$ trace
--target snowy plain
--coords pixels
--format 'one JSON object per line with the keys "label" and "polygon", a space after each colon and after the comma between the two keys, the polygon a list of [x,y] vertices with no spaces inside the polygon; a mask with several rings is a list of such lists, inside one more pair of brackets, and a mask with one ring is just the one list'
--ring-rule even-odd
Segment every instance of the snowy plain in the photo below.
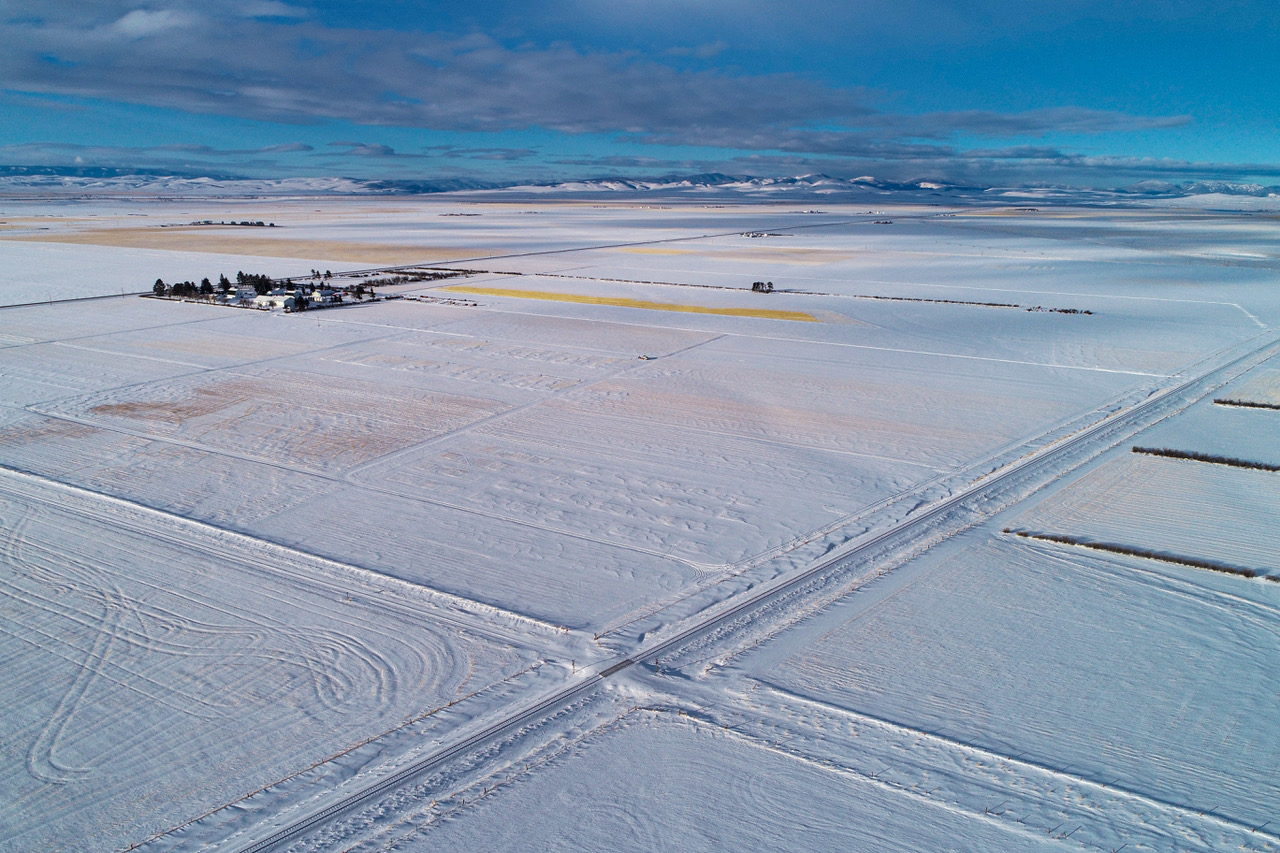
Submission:
{"label": "snowy plain", "polygon": [[[1277,472],[1133,454],[1133,444],[1279,463],[1280,411],[1215,405],[1215,396],[1276,401],[1277,359],[1231,373],[1193,406],[1169,401],[1131,441],[1098,445],[1040,484],[923,538],[899,559],[851,569],[817,594],[800,593],[698,639],[698,652],[643,658],[641,647],[970,490],[1031,453],[1052,454],[1074,435],[1273,341],[1280,319],[1275,220],[1199,212],[901,207],[884,214],[832,204],[816,215],[794,206],[479,201],[475,198],[95,203],[6,202],[0,290],[0,310],[0,566],[11,682],[3,694],[4,850],[206,846],[236,851],[397,771],[635,654],[639,662],[515,731],[499,730],[473,749],[294,839],[305,849],[576,848],[607,840],[618,849],[833,846],[849,849],[1276,849],[1278,583],[1009,533],[1063,535],[1276,573]],[[335,273],[406,263],[464,268],[466,276],[382,287],[384,295],[419,297],[289,315],[135,297],[49,302],[142,289],[157,276],[195,278],[240,268],[294,276],[321,265]],[[203,220],[274,220],[272,228],[168,227]],[[103,274],[66,281],[88,251]]]}

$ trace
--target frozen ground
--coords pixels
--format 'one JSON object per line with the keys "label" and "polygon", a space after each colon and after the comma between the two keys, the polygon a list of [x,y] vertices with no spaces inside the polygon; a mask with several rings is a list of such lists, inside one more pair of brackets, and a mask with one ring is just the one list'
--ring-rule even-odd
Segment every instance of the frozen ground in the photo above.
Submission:
{"label": "frozen ground", "polygon": [[[469,276],[383,288],[420,297],[290,315],[127,297],[0,308],[0,595],[12,688],[5,691],[3,849],[120,849],[146,841],[156,849],[407,849],[481,847],[760,847],[868,849],[1275,849],[1279,584],[1210,571],[1199,563],[1277,574],[1277,376],[1272,327],[1280,323],[1273,220],[1189,212],[960,210],[751,207],[480,203],[450,200],[7,204],[0,254],[13,262],[0,302],[22,303],[33,287],[66,287],[65,296],[118,294],[123,278],[66,283],[82,252],[144,282],[251,268],[274,273],[455,260]],[[1248,460],[1254,469],[1131,453],[1133,445]],[[201,220],[274,220],[276,227],[163,227]],[[192,268],[178,275],[154,271],[137,253]]]}
{"label": "frozen ground", "polygon": [[0,475],[0,517],[3,521],[5,627],[0,644],[6,664],[4,769],[5,845],[8,849],[74,850],[122,848],[270,785],[511,677],[537,659],[528,646],[538,633],[475,618],[413,590],[191,524],[12,474]]}
{"label": "frozen ground", "polygon": [[[1123,559],[1113,561],[1061,547],[999,540],[966,547],[926,568],[927,578],[838,626],[839,606],[817,622],[828,629],[784,658],[770,648],[742,665],[751,676],[796,695],[1060,772],[1194,812],[1210,810],[1247,828],[1267,822],[1280,804],[1274,769],[1280,761],[1280,739],[1269,722],[1280,675],[1272,664],[1280,650],[1280,590],[1270,583],[1241,581],[1229,586],[1199,577],[1194,569],[1179,571]],[[798,644],[798,636],[779,640],[779,646]]]}
{"label": "frozen ground", "polygon": [[[639,711],[592,736],[534,774],[493,792],[478,806],[459,805],[423,835],[395,846],[394,850],[607,850],[626,851],[760,849],[879,851],[916,851],[924,838],[941,845],[929,849],[1026,851],[1073,849],[1042,836],[975,815],[927,803],[857,775],[840,773],[742,736],[677,714]],[[856,818],[849,810],[857,802]]]}
{"label": "frozen ground", "polygon": [[[729,231],[755,227],[761,218],[759,209],[720,210],[713,214],[630,205],[597,206],[573,203],[559,205],[491,204],[406,197],[395,201],[360,199],[285,199],[123,202],[83,200],[46,201],[0,200],[0,305],[147,291],[158,277],[167,281],[233,278],[237,270],[268,273],[277,277],[306,275],[313,269],[337,271],[400,264],[463,262],[471,259],[650,240],[696,237],[710,228]],[[234,224],[264,221],[276,227]]]}
{"label": "frozen ground", "polygon": [[[1280,546],[1275,519],[1280,500],[1280,410],[1236,404],[1241,403],[1270,404],[1278,375],[1274,360],[1247,373],[1174,418],[1157,425],[1123,448],[1128,450],[1010,521],[1013,528],[1024,533],[1072,537],[1103,546],[1117,546],[1280,578]],[[1142,451],[1170,452],[1184,457],[1154,455]]]}
{"label": "frozen ground", "polygon": [[217,254],[193,251],[170,251],[128,248],[108,248],[92,245],[71,245],[49,242],[19,242],[0,238],[0,305],[35,303],[78,298],[149,291],[158,277],[167,282],[189,280],[199,282],[206,276],[216,283],[221,273],[233,280],[238,271],[256,272],[269,265],[274,275],[307,275],[319,260],[305,261],[282,259],[263,262],[263,258],[236,254]]}

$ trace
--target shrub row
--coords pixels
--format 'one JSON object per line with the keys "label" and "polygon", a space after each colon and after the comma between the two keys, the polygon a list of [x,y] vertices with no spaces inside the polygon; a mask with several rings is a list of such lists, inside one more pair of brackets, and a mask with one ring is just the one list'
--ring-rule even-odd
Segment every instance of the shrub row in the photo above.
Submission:
{"label": "shrub row", "polygon": [[1268,575],[1253,569],[1188,557],[1173,555],[1146,549],[1108,543],[1095,542],[1068,535],[1040,533],[1004,528],[1004,533],[1039,541],[1044,541],[1081,547],[1104,552],[1147,559],[1249,578],[1261,578],[1275,582],[1280,582],[1280,577]]}
{"label": "shrub row", "polygon": [[397,285],[425,281],[433,281],[457,277],[472,275],[475,271],[465,270],[413,270],[390,276],[364,280],[360,283],[367,286]]}
{"label": "shrub row", "polygon": [[1225,406],[1250,408],[1272,410],[1280,410],[1280,404],[1276,404],[1228,398],[1219,398],[1213,400],[1214,404]]}
{"label": "shrub row", "polygon": [[[266,227],[268,224],[263,221],[223,221],[215,222],[211,220],[201,220],[190,222],[190,226],[209,226],[213,225],[228,226],[237,226]],[[269,223],[270,227],[275,227],[275,223]]]}
{"label": "shrub row", "polygon": [[1259,462],[1228,457],[1164,448],[1149,448],[1133,446],[1131,452],[1140,454],[1196,461],[1247,469],[1274,472],[1280,471],[1280,465]]}
{"label": "shrub row", "polygon": [[962,305],[981,307],[1016,309],[1024,307],[1019,304],[945,299],[879,295],[871,294],[842,294],[790,289],[783,289],[778,292],[806,295],[831,296],[884,301]]}
{"label": "shrub row", "polygon": [[1086,309],[1062,308],[1048,308],[1041,306],[1027,307],[1019,304],[981,301],[880,295],[870,294],[842,294],[790,289],[781,289],[776,292],[806,295],[831,296],[842,296],[850,298],[887,301],[941,304],[996,308],[1021,309],[1030,312],[1053,313],[1083,315],[1091,315],[1093,311]]}

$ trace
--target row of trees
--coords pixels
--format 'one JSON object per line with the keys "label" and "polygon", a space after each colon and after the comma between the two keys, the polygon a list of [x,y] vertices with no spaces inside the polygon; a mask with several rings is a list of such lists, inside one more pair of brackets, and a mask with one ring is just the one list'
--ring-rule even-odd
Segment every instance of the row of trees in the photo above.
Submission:
{"label": "row of trees", "polygon": [[191,281],[176,282],[170,285],[166,284],[163,280],[158,278],[153,286],[153,293],[158,296],[209,298],[214,294],[214,286],[206,276],[199,284]]}
{"label": "row of trees", "polygon": [[262,295],[267,293],[274,289],[274,284],[271,278],[264,274],[247,274],[242,271],[237,273],[236,279],[238,287],[247,287],[251,286],[257,294]]}
{"label": "row of trees", "polygon": [[[215,286],[207,276],[198,284],[191,281],[176,282],[168,284],[158,277],[153,286],[153,293],[157,296],[167,296],[189,298],[209,298],[215,293]],[[266,294],[274,288],[274,283],[269,276],[262,274],[247,274],[241,271],[236,274],[236,287],[241,288],[252,287],[257,294]],[[222,294],[230,293],[232,284],[225,274],[220,276],[216,288]]]}
{"label": "row of trees", "polygon": [[[168,284],[158,277],[154,283],[153,294],[159,297],[190,298],[205,300],[211,299],[215,293],[228,294],[234,286],[226,275],[220,275],[216,285],[207,277],[198,282],[184,281]],[[433,273],[414,273],[382,279],[368,279],[354,286],[346,285],[340,289],[360,300],[366,296],[375,297],[374,286],[446,277],[464,273],[450,271],[443,274]],[[258,295],[265,295],[280,286],[268,275],[247,273],[238,271],[235,278],[235,287],[239,290],[252,289]],[[292,279],[282,279],[282,285],[294,298],[296,310],[301,310],[307,306],[311,294],[325,285],[303,282],[297,283]],[[313,271],[313,278],[322,278],[327,282],[333,278],[330,272]]]}

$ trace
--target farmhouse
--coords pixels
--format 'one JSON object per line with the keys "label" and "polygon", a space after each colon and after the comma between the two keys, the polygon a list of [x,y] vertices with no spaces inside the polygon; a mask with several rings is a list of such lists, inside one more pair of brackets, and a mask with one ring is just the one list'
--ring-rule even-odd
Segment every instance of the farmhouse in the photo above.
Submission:
{"label": "farmhouse", "polygon": [[266,294],[255,296],[253,303],[255,308],[264,309],[280,308],[286,311],[293,311],[298,301],[293,292],[287,292],[281,289],[277,289]]}

